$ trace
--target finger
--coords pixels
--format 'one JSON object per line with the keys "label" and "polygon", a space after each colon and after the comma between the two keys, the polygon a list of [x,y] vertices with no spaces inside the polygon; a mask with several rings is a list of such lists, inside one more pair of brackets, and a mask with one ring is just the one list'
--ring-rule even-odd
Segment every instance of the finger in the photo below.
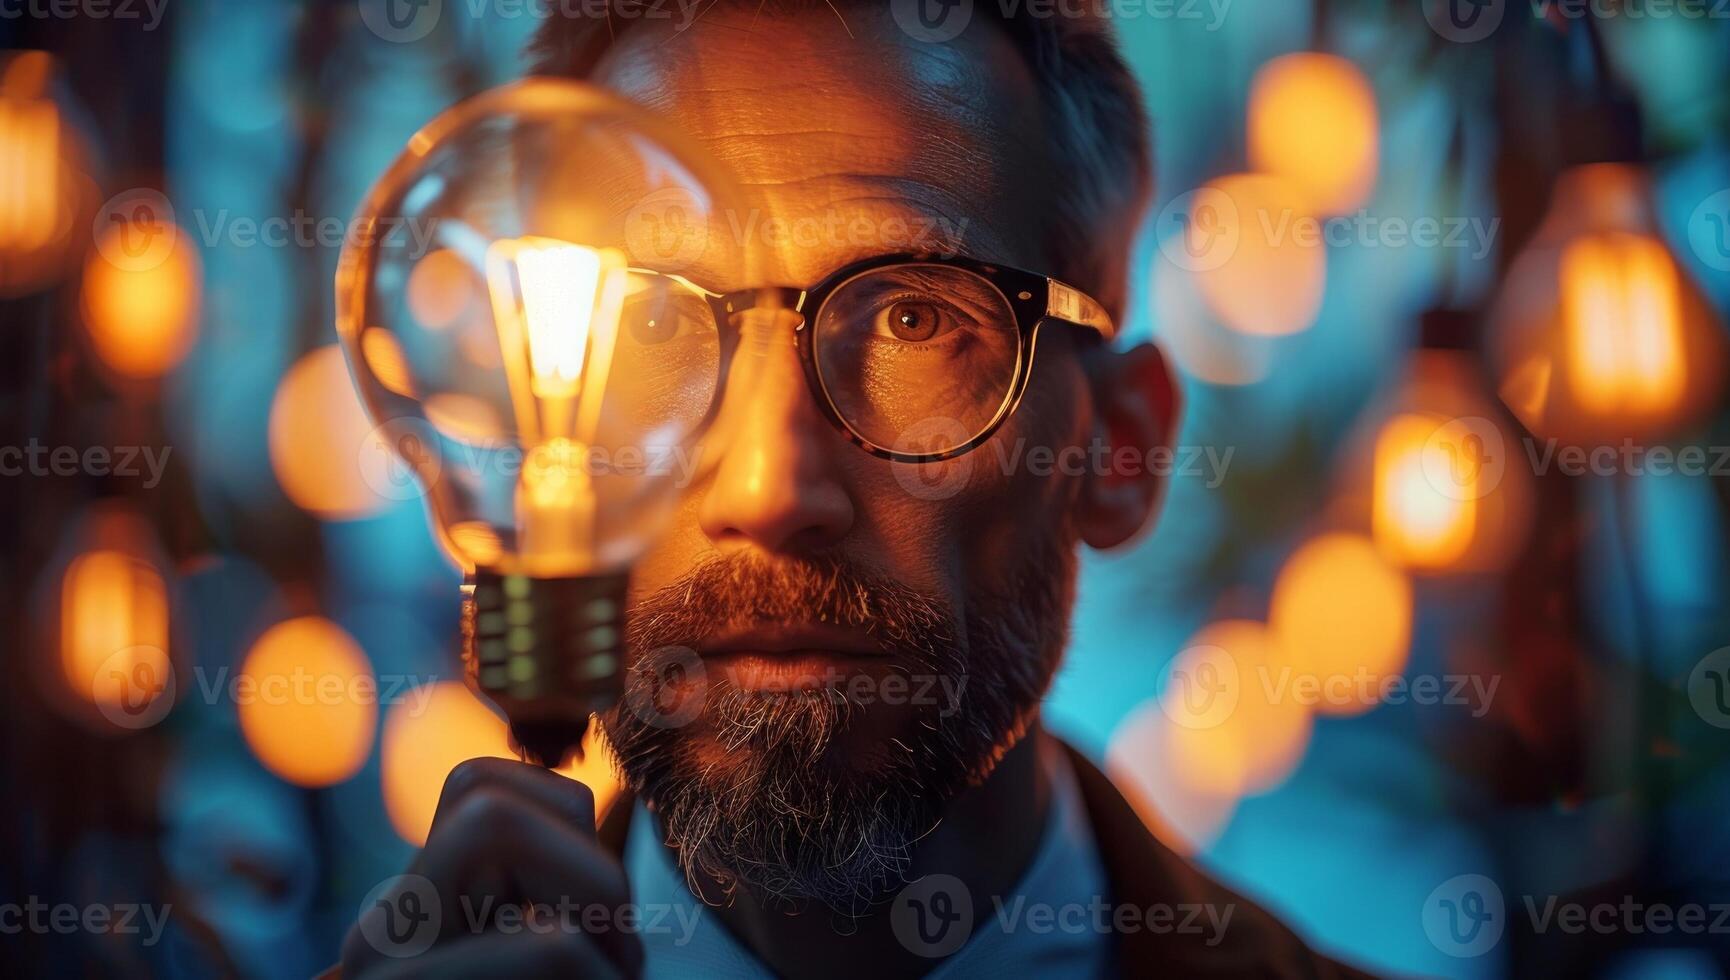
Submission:
{"label": "finger", "polygon": [[618,980],[639,974],[624,974],[588,936],[564,933],[511,935],[492,933],[438,945],[414,957],[380,960],[361,968],[358,973],[350,973],[345,959],[344,976],[356,980],[400,980],[404,978],[461,978],[528,977],[565,978],[576,977]]}
{"label": "finger", "polygon": [[441,791],[432,826],[437,829],[440,819],[468,793],[482,786],[505,786],[519,793],[571,823],[574,827],[592,838],[596,824],[596,807],[593,793],[585,784],[541,767],[507,759],[491,758],[475,758],[461,763],[450,772]]}
{"label": "finger", "polygon": [[[507,903],[539,904],[564,913],[574,921],[565,928],[581,930],[577,922],[603,922],[592,936],[627,971],[641,964],[642,951],[636,935],[619,927],[621,911],[630,901],[629,883],[620,864],[595,841],[591,824],[582,830],[519,791],[518,785],[492,781],[464,790],[429,836],[428,842],[410,870],[429,879],[443,910],[441,933],[452,935],[484,929]],[[595,905],[603,912],[597,919],[589,917]]]}

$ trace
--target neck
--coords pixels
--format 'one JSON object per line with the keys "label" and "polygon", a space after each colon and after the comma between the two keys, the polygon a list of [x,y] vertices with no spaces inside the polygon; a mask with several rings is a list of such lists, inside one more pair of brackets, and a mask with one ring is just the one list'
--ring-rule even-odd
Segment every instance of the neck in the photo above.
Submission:
{"label": "neck", "polygon": [[[945,810],[941,823],[914,846],[907,880],[940,874],[958,878],[972,898],[973,925],[993,915],[992,897],[1006,895],[1030,866],[1048,820],[1050,786],[1040,755],[1045,738],[1036,721],[982,783],[958,795]],[[838,918],[811,908],[798,914],[764,906],[742,891],[726,906],[714,910],[730,931],[776,974],[789,977],[910,977],[926,975],[938,962],[909,950],[898,940],[890,921],[895,902],[887,901],[859,919]]]}

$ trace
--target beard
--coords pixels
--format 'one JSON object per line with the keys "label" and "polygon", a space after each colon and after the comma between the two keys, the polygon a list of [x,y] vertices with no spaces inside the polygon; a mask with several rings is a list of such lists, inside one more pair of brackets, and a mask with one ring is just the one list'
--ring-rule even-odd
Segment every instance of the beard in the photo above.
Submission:
{"label": "beard", "polygon": [[[914,843],[935,828],[953,797],[984,780],[1032,722],[1064,648],[1075,570],[1073,536],[1036,547],[1002,590],[968,597],[967,610],[841,559],[777,560],[731,556],[709,558],[680,580],[633,603],[626,633],[630,659],[625,700],[602,719],[624,780],[654,811],[695,896],[716,903],[742,888],[763,904],[795,910],[813,902],[844,916],[859,917],[905,882]],[[742,689],[703,667],[694,651],[705,637],[730,629],[791,622],[833,623],[866,631],[888,652],[885,669],[905,676],[907,696],[890,712],[887,686],[875,679],[881,698],[848,683],[787,690]]]}

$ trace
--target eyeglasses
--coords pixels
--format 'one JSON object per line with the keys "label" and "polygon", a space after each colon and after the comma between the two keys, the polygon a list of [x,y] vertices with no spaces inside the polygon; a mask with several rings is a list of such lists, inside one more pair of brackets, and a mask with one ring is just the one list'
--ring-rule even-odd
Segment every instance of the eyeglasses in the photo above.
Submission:
{"label": "eyeglasses", "polygon": [[676,275],[632,269],[614,354],[612,390],[616,412],[644,429],[693,430],[717,410],[720,391],[739,338],[733,319],[749,309],[777,306],[801,315],[794,337],[811,393],[825,416],[851,441],[876,457],[909,464],[951,459],[981,445],[1014,412],[1027,387],[1039,328],[1050,319],[1111,339],[1116,330],[1102,306],[1085,293],[1046,276],[968,258],[902,254],[872,258],[844,266],[809,288],[773,286],[717,294]]}

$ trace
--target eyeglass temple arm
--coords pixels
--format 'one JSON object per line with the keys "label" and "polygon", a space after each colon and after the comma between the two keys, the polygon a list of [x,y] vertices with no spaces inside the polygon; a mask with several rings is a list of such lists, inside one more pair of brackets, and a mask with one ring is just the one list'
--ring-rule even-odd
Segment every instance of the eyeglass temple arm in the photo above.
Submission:
{"label": "eyeglass temple arm", "polygon": [[1085,293],[1060,281],[1047,278],[1048,294],[1046,316],[1096,331],[1108,342],[1115,338],[1116,328],[1110,316],[1100,304]]}

